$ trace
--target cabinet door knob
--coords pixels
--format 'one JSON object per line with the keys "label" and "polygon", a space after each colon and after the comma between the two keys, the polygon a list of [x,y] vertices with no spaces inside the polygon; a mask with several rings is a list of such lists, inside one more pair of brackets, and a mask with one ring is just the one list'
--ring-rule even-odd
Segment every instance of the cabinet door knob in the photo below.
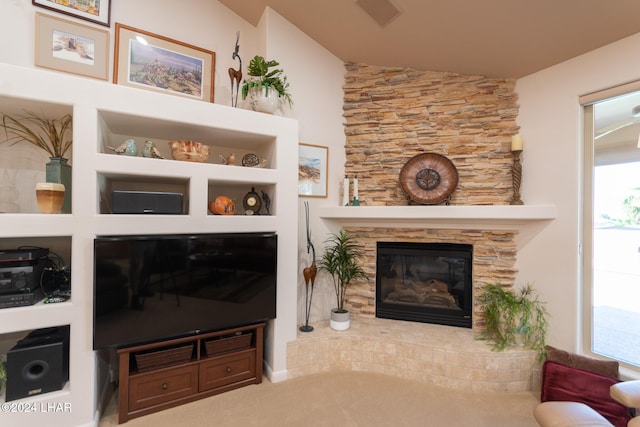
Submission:
{"label": "cabinet door knob", "polygon": [[168,389],[168,385],[167,383],[163,383],[162,388],[163,390],[167,390]]}
{"label": "cabinet door knob", "polygon": [[227,373],[231,373],[232,370],[231,367],[227,367],[226,370]]}

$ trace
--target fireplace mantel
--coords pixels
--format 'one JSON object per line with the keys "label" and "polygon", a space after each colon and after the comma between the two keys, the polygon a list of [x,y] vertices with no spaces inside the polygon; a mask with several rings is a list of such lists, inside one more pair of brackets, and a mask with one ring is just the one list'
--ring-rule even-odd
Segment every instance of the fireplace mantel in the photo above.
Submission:
{"label": "fireplace mantel", "polygon": [[368,227],[405,227],[467,229],[517,230],[529,224],[542,223],[556,219],[556,207],[552,205],[514,205],[466,206],[451,206],[439,205],[435,206],[323,206],[318,208],[319,217],[326,220],[335,221],[343,225],[352,225]]}

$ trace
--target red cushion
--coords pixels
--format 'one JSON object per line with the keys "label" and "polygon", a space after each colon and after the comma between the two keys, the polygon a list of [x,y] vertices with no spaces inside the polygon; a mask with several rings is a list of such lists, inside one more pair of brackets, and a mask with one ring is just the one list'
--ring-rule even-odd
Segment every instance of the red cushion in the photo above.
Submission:
{"label": "red cushion", "polygon": [[617,427],[626,427],[630,416],[627,408],[610,397],[610,386],[620,381],[615,378],[568,366],[552,361],[545,361],[542,370],[542,382],[541,401],[570,401],[584,403],[602,415]]}

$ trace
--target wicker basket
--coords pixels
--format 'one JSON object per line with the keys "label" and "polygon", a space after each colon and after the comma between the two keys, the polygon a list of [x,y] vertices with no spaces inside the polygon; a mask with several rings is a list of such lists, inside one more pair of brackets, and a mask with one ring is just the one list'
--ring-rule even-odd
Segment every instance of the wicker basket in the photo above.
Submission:
{"label": "wicker basket", "polygon": [[161,350],[135,354],[135,358],[139,371],[141,372],[187,362],[191,359],[193,350],[193,343],[182,346]]}
{"label": "wicker basket", "polygon": [[206,355],[211,356],[226,353],[250,347],[252,336],[251,331],[246,333],[229,336],[218,337],[205,341]]}

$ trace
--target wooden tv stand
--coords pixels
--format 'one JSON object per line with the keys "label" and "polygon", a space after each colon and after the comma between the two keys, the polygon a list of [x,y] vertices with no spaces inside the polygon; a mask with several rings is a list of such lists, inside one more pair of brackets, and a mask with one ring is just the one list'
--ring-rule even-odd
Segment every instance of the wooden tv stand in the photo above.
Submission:
{"label": "wooden tv stand", "polygon": [[119,424],[131,419],[251,384],[262,383],[263,331],[265,323],[253,325],[121,349],[117,350],[119,358]]}

